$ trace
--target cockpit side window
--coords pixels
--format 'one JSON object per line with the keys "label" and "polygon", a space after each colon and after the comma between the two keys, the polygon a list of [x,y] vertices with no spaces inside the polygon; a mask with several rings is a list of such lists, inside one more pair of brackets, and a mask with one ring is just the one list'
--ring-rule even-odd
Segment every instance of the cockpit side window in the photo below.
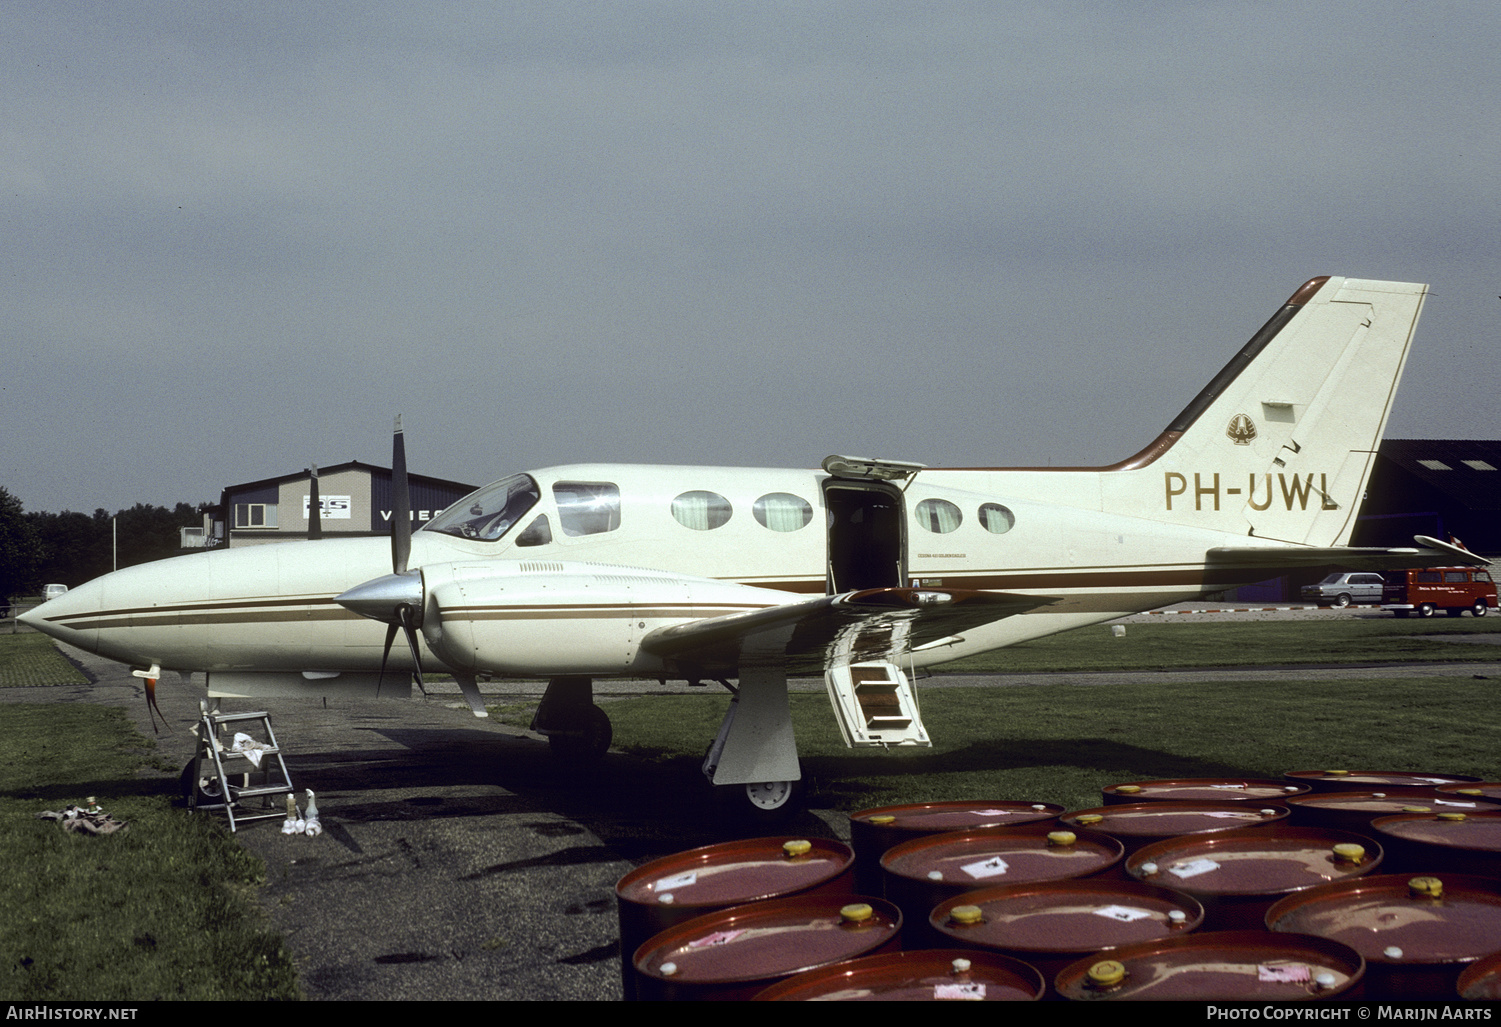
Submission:
{"label": "cockpit side window", "polygon": [[546,514],[539,514],[516,538],[515,543],[517,547],[533,547],[547,544],[553,541],[548,518]]}
{"label": "cockpit side window", "polygon": [[575,537],[609,532],[620,528],[620,488],[613,483],[559,481],[552,486],[561,528],[566,536]]}
{"label": "cockpit side window", "polygon": [[441,532],[462,538],[487,541],[497,540],[522,518],[540,498],[540,490],[534,479],[525,474],[518,474],[494,483],[456,503],[427,524],[424,530]]}

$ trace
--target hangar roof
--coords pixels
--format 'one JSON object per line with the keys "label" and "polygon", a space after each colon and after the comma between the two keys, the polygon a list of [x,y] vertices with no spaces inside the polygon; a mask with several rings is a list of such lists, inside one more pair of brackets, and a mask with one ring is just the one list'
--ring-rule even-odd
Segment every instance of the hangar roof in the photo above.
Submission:
{"label": "hangar roof", "polygon": [[[223,494],[238,493],[280,484],[287,481],[310,478],[311,468],[305,468],[294,472],[286,473],[254,481],[233,484],[223,489]],[[355,460],[335,465],[320,466],[318,470],[320,478],[329,477],[346,471],[364,471],[373,477],[390,478],[392,468],[376,465],[370,465]],[[451,489],[465,493],[474,491],[479,487],[471,484],[412,473],[408,475],[410,482]]]}

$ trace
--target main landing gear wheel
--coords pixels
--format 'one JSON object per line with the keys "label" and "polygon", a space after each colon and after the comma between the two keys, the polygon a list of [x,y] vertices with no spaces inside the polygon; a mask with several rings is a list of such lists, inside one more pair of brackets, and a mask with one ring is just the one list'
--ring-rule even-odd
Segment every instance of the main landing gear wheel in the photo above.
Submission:
{"label": "main landing gear wheel", "polygon": [[803,787],[801,781],[778,781],[718,786],[713,787],[714,804],[720,816],[727,821],[749,824],[758,829],[772,828],[803,811]]}
{"label": "main landing gear wheel", "polygon": [[570,711],[569,723],[565,726],[558,725],[555,718],[550,728],[548,739],[551,751],[556,758],[570,763],[593,762],[602,757],[609,749],[613,736],[613,728],[608,716],[599,706],[591,705],[577,709],[577,717],[572,716],[576,711]]}
{"label": "main landing gear wheel", "polygon": [[794,793],[796,783],[791,781],[780,781],[749,784],[744,786],[747,801],[758,810],[771,812],[781,809],[790,802]]}

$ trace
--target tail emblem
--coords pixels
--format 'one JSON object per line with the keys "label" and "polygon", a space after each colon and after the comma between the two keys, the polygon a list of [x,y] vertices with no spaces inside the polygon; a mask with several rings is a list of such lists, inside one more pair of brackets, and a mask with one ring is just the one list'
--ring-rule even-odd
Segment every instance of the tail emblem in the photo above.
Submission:
{"label": "tail emblem", "polygon": [[1238,414],[1231,419],[1226,431],[1227,436],[1237,445],[1249,445],[1251,441],[1257,437],[1257,431],[1254,423],[1248,415]]}

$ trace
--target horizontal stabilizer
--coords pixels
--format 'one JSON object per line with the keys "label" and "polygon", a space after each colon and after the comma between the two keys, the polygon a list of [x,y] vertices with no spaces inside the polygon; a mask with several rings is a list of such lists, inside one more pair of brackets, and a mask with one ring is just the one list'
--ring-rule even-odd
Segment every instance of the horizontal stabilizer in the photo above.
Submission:
{"label": "horizontal stabilizer", "polygon": [[1054,598],[956,589],[879,588],[832,596],[822,596],[769,608],[690,622],[656,630],[645,637],[640,648],[679,668],[690,668],[705,675],[734,676],[741,667],[779,665],[792,674],[822,674],[830,667],[891,659],[922,645],[1056,602]]}
{"label": "horizontal stabilizer", "polygon": [[1488,561],[1467,550],[1424,536],[1416,536],[1417,548],[1275,546],[1271,547],[1223,547],[1210,549],[1207,554],[1210,566],[1230,566],[1263,569],[1269,571],[1328,566],[1338,566],[1359,570],[1376,571],[1439,566],[1468,565],[1485,566]]}

